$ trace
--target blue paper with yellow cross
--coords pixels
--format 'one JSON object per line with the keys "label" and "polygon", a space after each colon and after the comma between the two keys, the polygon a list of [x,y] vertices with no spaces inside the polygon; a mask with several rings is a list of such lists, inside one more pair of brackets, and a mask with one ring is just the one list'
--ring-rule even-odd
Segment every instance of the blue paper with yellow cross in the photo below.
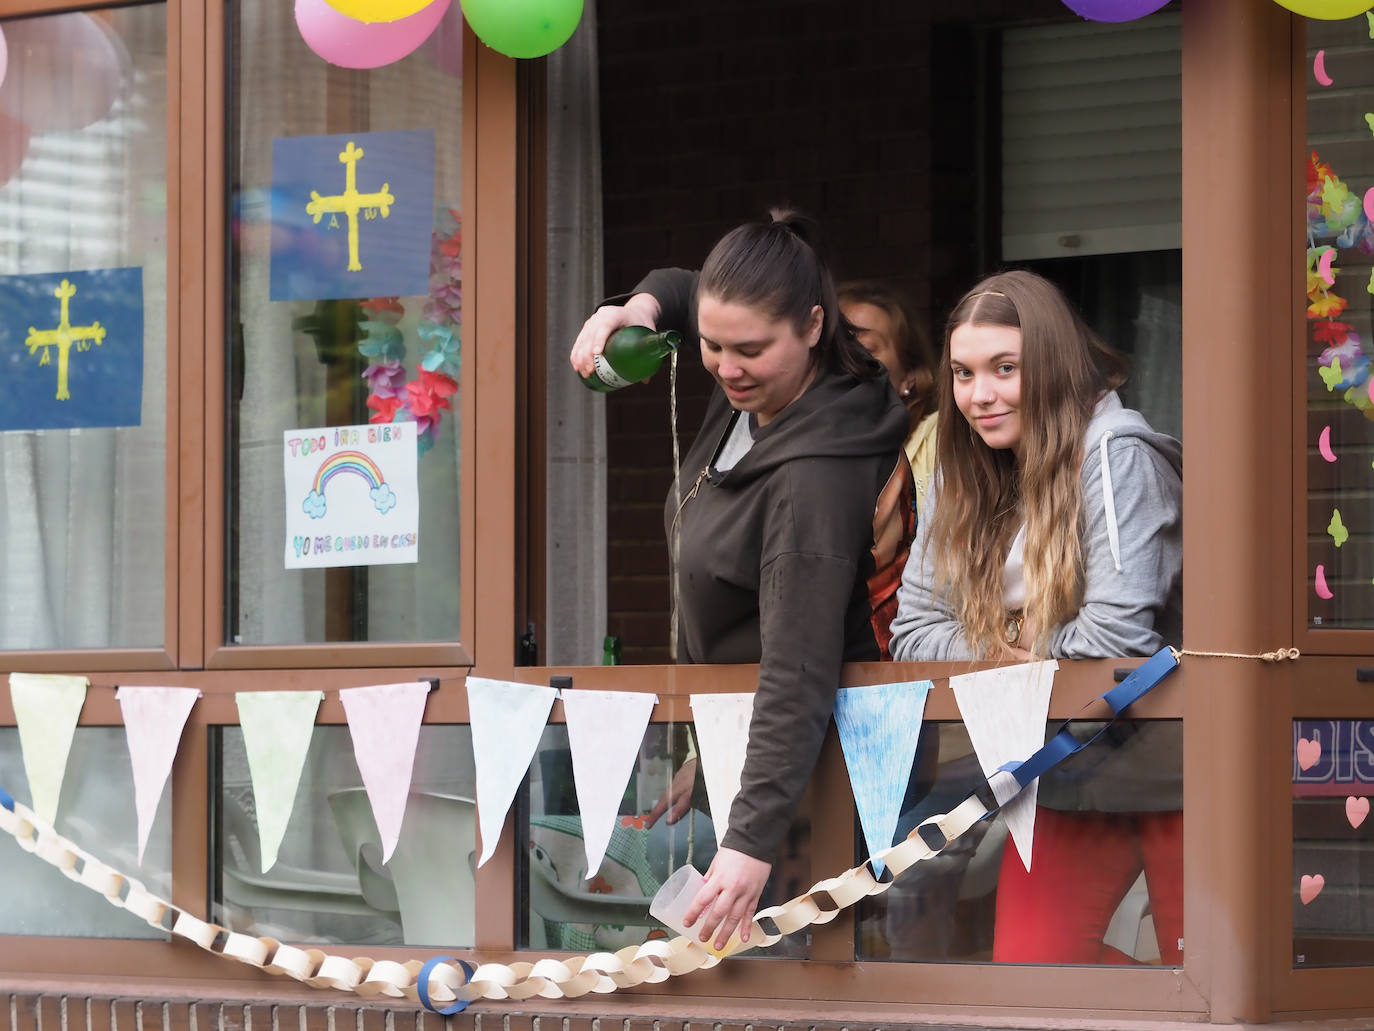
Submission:
{"label": "blue paper with yellow cross", "polygon": [[431,129],[276,138],[273,142],[271,209],[270,295],[271,300],[427,296],[434,210],[434,173],[435,135]]}
{"label": "blue paper with yellow cross", "polygon": [[143,377],[144,311],[142,268],[128,267],[0,277],[0,430],[30,430],[140,425]]}

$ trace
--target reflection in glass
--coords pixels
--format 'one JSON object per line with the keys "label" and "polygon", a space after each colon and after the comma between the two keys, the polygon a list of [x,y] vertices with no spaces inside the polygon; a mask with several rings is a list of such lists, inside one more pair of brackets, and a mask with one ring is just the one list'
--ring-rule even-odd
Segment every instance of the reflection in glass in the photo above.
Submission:
{"label": "reflection in glass", "polygon": [[[1368,628],[1374,626],[1374,550],[1369,532],[1372,514],[1370,457],[1374,447],[1374,396],[1370,392],[1370,348],[1374,346],[1374,331],[1367,290],[1374,267],[1374,227],[1364,207],[1364,195],[1374,184],[1374,148],[1366,113],[1374,108],[1374,77],[1368,59],[1368,22],[1364,15],[1340,22],[1306,18],[1307,60],[1305,236],[1298,244],[1305,256],[1306,362],[1307,409],[1306,432],[1308,497],[1306,525],[1307,619],[1313,628]],[[1324,50],[1325,73],[1340,86],[1323,85],[1315,79],[1314,60]]]}
{"label": "reflection in glass", "polygon": [[[156,647],[164,640],[167,283],[166,96],[166,7],[155,4],[91,11],[0,21],[8,42],[8,69],[0,89],[0,307],[13,316],[0,325],[0,347],[8,370],[0,382],[0,450],[0,593],[24,602],[0,607],[0,649]],[[72,339],[58,339],[64,313]]]}
{"label": "reflection in glass", "polygon": [[[239,644],[456,640],[459,633],[459,482],[461,243],[461,68],[430,44],[390,66],[358,72],[329,65],[306,48],[294,23],[291,5],[268,0],[247,0],[230,8],[230,144],[228,358],[228,441],[227,639]],[[371,496],[377,477],[344,475],[330,481],[329,509],[360,512],[367,518],[349,534],[287,532],[287,513],[300,520],[302,499],[283,488],[284,437],[303,429],[392,424],[419,438],[417,548],[401,563],[369,561],[382,546],[406,546],[407,534],[383,533],[385,509],[414,519],[416,499],[408,488],[393,509]],[[306,556],[348,552],[347,565],[288,568],[287,544],[307,542]],[[447,19],[461,24],[456,4]],[[323,514],[317,503],[306,524]]]}
{"label": "reflection in glass", "polygon": [[[673,935],[647,914],[653,896],[672,871],[687,863],[705,873],[717,849],[716,826],[699,769],[693,785],[690,807],[676,822],[648,818],[676,773],[689,759],[689,729],[686,725],[654,723],[647,727],[635,767],[620,802],[619,813],[602,865],[589,877],[566,725],[550,724],[545,730],[530,769],[524,839],[528,842],[520,910],[526,921],[522,945],[534,950],[609,951]],[[805,810],[794,821],[760,903],[760,909],[797,896],[810,887],[810,819]],[[795,958],[807,955],[810,933],[803,929],[764,952],[743,954]]]}
{"label": "reflection in glass", "polygon": [[383,863],[380,838],[354,757],[347,727],[316,726],[277,863],[262,870],[255,801],[240,727],[223,727],[218,733],[218,811],[214,860],[218,880],[212,917],[232,929],[286,941],[460,947],[474,942],[475,779],[469,726],[424,725],[420,731],[411,790],[398,844],[390,859]]}
{"label": "reflection in glass", "polygon": [[[1175,721],[1125,721],[1108,729],[1099,740],[1039,780],[1031,874],[1027,874],[1002,816],[976,825],[935,857],[909,868],[884,894],[865,900],[858,909],[857,958],[902,961],[988,961],[1002,956],[1022,962],[1177,965],[1181,960],[1182,910],[1182,727]],[[963,724],[941,723],[924,727],[894,841],[904,839],[922,820],[951,810],[985,779]],[[1097,732],[1102,724],[1085,723],[1074,730],[1083,739]]]}
{"label": "reflection in glass", "polygon": [[[69,755],[55,827],[57,832],[103,863],[138,881],[163,900],[171,898],[171,786],[167,787],[160,802],[141,866],[137,857],[137,830],[132,773],[125,731],[122,727],[77,727]],[[11,836],[0,833],[0,876],[6,885],[5,904],[0,909],[0,934],[112,938],[165,938],[163,934],[129,912],[111,905],[103,896],[67,878],[57,869],[23,850]],[[30,802],[17,728],[0,728],[0,785],[24,805]]]}
{"label": "reflection in glass", "polygon": [[1293,962],[1296,967],[1374,964],[1374,849],[1370,843],[1369,803],[1374,793],[1374,720],[1301,720],[1293,722],[1292,780],[1293,848]]}

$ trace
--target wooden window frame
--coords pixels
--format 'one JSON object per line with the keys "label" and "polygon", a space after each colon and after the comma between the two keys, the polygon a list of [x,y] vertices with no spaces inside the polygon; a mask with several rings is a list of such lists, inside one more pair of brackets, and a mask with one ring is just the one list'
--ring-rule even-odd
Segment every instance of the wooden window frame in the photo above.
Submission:
{"label": "wooden window frame", "polygon": [[[1258,652],[1289,643],[1328,654],[1292,668],[1195,657],[1143,704],[1139,715],[1185,721],[1185,957],[1182,969],[855,962],[852,919],[815,928],[812,960],[743,961],[632,993],[636,1007],[667,1015],[690,999],[822,998],[879,1013],[1003,1014],[1041,1021],[1062,1015],[1264,1021],[1285,1013],[1369,1009],[1366,969],[1291,969],[1291,816],[1287,760],[1291,718],[1360,712],[1350,656],[1374,649],[1374,632],[1305,632],[1304,572],[1295,551],[1306,474],[1294,451],[1304,393],[1269,370],[1296,367],[1298,238],[1303,54],[1300,19],[1255,0],[1190,0],[1184,7],[1184,327],[1191,348],[1230,377],[1225,392],[1210,391],[1203,376],[1184,377],[1184,419],[1192,457],[1185,469],[1185,643],[1195,649]],[[753,689],[754,667],[515,668],[520,479],[521,387],[517,350],[533,302],[520,283],[538,246],[515,229],[532,225],[529,169],[520,164],[523,103],[515,63],[467,39],[464,89],[465,333],[463,420],[461,644],[373,644],[285,647],[223,645],[224,421],[225,0],[168,0],[169,268],[177,271],[168,304],[168,425],[180,430],[167,459],[167,633],[165,649],[5,653],[11,669],[88,672],[92,685],[81,725],[117,725],[121,718],[110,687],[123,681],[193,686],[205,692],[188,723],[173,774],[173,902],[207,914],[211,727],[235,723],[234,690],[326,689],[320,724],[344,722],[335,690],[386,679],[439,678],[426,722],[466,723],[466,673],[540,683],[555,673],[571,673],[578,687],[658,692],[655,720],[685,720],[693,692]],[[322,998],[180,943],[9,937],[0,941],[7,982],[120,980],[121,984],[228,998]],[[516,949],[516,851],[510,818],[494,859],[477,871],[476,948],[484,959],[529,959]],[[852,864],[853,814],[841,756],[832,735],[823,750],[811,797],[828,821],[812,852],[815,876],[828,876]],[[1062,663],[1050,716],[1064,718],[1106,688],[1119,661]],[[859,664],[845,670],[848,685],[967,672],[965,664]],[[72,10],[71,0],[11,0],[12,16]],[[935,690],[926,711],[931,720],[958,718],[949,691]],[[1275,606],[1264,591],[1286,577],[1295,584]],[[0,692],[0,724],[14,724],[8,697]],[[1238,259],[1218,270],[1218,240]],[[1216,534],[1217,520],[1234,511],[1228,534]],[[1255,218],[1256,211],[1289,211],[1292,218]],[[378,949],[376,955],[409,957],[413,949]]]}

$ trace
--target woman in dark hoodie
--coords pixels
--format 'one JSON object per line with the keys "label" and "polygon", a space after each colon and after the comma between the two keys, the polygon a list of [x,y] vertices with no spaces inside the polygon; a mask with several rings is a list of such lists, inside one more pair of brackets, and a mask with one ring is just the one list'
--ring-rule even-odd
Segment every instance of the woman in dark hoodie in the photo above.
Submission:
{"label": "woman in dark hoodie", "polygon": [[759,677],[745,764],[723,842],[686,917],[690,925],[703,916],[699,939],[723,948],[736,928],[745,942],[772,864],[810,776],[832,711],[842,662],[885,658],[886,628],[870,600],[870,579],[892,556],[875,550],[875,511],[881,494],[906,494],[893,510],[910,509],[910,475],[902,448],[909,420],[881,365],[864,351],[840,316],[833,279],[821,255],[815,223],[792,212],[774,212],[771,222],[740,226],[719,240],[699,274],[674,269],[652,272],[623,304],[603,306],[588,320],[569,358],[579,373],[588,374],[609,333],[626,324],[676,329],[699,339],[702,362],[719,385],[665,507],[665,525],[676,558],[678,661],[696,663],[758,663]]}

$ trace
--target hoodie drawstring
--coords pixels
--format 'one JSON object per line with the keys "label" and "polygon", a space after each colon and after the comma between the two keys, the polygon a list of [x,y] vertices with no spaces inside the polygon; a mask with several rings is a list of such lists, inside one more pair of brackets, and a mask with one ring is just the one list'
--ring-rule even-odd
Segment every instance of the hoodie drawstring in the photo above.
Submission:
{"label": "hoodie drawstring", "polygon": [[1119,531],[1115,509],[1113,488],[1108,457],[1108,443],[1114,435],[1109,429],[1103,436],[1099,444],[1100,458],[1100,478],[1110,547],[1113,557],[1115,571],[1123,572],[1120,555]]}

